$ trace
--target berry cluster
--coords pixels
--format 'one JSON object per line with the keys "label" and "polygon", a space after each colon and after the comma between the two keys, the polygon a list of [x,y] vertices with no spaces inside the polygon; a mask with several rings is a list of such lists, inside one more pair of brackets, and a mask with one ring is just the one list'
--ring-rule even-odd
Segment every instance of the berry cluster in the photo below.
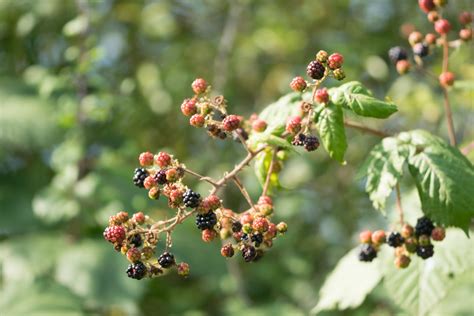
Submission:
{"label": "berry cluster", "polygon": [[[462,27],[459,31],[457,40],[452,42],[448,42],[448,36],[452,29],[450,21],[442,16],[441,8],[446,5],[447,1],[435,0],[418,0],[419,7],[426,13],[428,19],[433,25],[434,32],[423,34],[418,31],[414,31],[409,34],[408,39],[412,51],[415,64],[420,67],[423,66],[423,59],[432,53],[436,47],[451,46],[456,46],[463,42],[471,41],[472,37],[472,14],[469,12],[462,12],[459,16],[459,21]],[[407,73],[411,69],[411,64],[408,58],[408,54],[406,50],[398,45],[390,49],[388,53],[390,59],[396,66],[397,71],[401,74]],[[455,76],[445,68],[439,77],[440,84],[445,87],[454,85]]]}
{"label": "berry cluster", "polygon": [[[130,262],[130,264],[126,270],[128,277],[139,280],[145,277],[153,278],[163,274],[166,271],[176,266],[174,256],[168,252],[165,252],[158,257],[155,257],[155,252],[158,241],[158,236],[149,229],[152,225],[153,221],[141,212],[134,213],[131,218],[127,212],[119,212],[109,218],[109,225],[105,230],[103,234],[105,239],[114,245],[115,250],[120,252],[125,255]],[[188,275],[178,268],[188,264],[181,263],[177,266],[179,275]]]}
{"label": "berry cluster", "polygon": [[410,255],[416,253],[421,259],[426,259],[434,255],[434,248],[431,241],[442,241],[445,237],[445,229],[442,227],[436,227],[430,219],[426,217],[418,218],[415,228],[407,224],[404,224],[400,232],[395,231],[391,232],[387,235],[383,230],[379,230],[372,233],[371,231],[364,231],[360,233],[359,238],[362,245],[359,254],[359,261],[369,262],[376,258],[381,245],[385,243],[389,246],[395,248],[395,259],[394,263],[397,268],[404,268],[408,267],[411,261]]}

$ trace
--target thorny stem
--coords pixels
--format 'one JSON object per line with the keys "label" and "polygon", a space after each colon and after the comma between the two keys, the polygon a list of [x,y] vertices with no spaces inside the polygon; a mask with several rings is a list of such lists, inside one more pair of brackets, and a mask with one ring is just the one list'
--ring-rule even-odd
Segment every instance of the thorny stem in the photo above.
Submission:
{"label": "thorny stem", "polygon": [[[447,88],[441,85],[443,91],[444,101],[444,107],[446,114],[447,125],[448,129],[448,133],[451,145],[456,147],[456,142],[454,126],[453,121],[451,108],[449,98],[449,94]],[[448,71],[449,61],[449,43],[446,35],[443,35],[443,53],[442,72],[444,73]]]}
{"label": "thorny stem", "polygon": [[262,196],[268,195],[267,194],[269,188],[271,177],[271,175],[273,172],[274,165],[276,160],[277,151],[276,148],[273,152],[272,158],[270,163],[268,171],[266,177],[262,193]]}
{"label": "thorny stem", "polygon": [[379,137],[383,138],[387,137],[392,136],[391,134],[386,132],[367,127],[348,120],[344,120],[344,125],[347,127],[351,128],[356,129],[365,133],[371,134]]}
{"label": "thorny stem", "polygon": [[209,177],[204,176],[199,174],[198,173],[191,170],[187,168],[183,168],[185,172],[198,178],[199,178],[199,180],[208,182],[209,183],[213,186],[216,187],[216,182],[215,184],[214,180]]}
{"label": "thorny stem", "polygon": [[255,209],[254,203],[253,202],[248,192],[242,184],[240,180],[239,180],[237,176],[234,176],[233,179],[234,182],[239,189],[251,208]]}
{"label": "thorny stem", "polygon": [[404,223],[404,215],[401,200],[400,186],[397,182],[396,189],[396,207],[398,211],[399,215],[400,223],[402,226]]}

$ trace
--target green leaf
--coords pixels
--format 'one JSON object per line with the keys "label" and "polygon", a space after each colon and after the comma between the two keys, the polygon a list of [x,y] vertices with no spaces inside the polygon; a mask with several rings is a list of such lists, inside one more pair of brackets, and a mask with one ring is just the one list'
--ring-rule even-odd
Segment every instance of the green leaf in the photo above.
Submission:
{"label": "green leaf", "polygon": [[391,137],[382,140],[380,144],[376,145],[370,153],[362,169],[367,178],[366,191],[375,208],[383,212],[385,207],[386,201],[394,188],[402,176],[403,172],[403,166],[410,153],[411,147],[401,143],[398,139]]}
{"label": "green leaf", "polygon": [[445,240],[435,244],[435,256],[426,260],[412,256],[412,261],[409,267],[401,270],[394,267],[392,255],[387,256],[385,267],[384,285],[388,292],[388,294],[396,303],[406,310],[412,315],[425,315],[431,312],[438,302],[442,300],[454,284],[459,280],[464,278],[466,274],[472,272],[474,268],[474,256],[467,255],[474,249],[474,240],[467,238],[460,230],[452,229],[448,229]]}
{"label": "green leaf", "polygon": [[357,255],[358,253],[358,248],[354,248],[342,258],[340,260],[335,268],[327,278],[319,293],[319,299],[317,304],[312,311],[312,313],[318,313],[325,310],[331,310],[336,309],[343,310],[349,308],[354,308],[362,304],[365,298],[378,284],[382,277],[382,269],[376,262],[370,263],[359,262]]}
{"label": "green leaf", "polygon": [[282,138],[278,136],[267,133],[254,133],[256,134],[252,134],[252,136],[249,140],[252,145],[251,147],[255,148],[257,144],[267,144],[275,147],[279,147],[296,152],[296,151],[291,143],[286,139]]}
{"label": "green leaf", "polygon": [[330,102],[325,108],[321,110],[318,121],[319,133],[323,142],[323,145],[330,156],[332,158],[342,163],[344,162],[344,154],[347,148],[347,145],[345,133],[342,108]]}
{"label": "green leaf", "polygon": [[360,82],[352,81],[335,88],[330,89],[329,92],[333,103],[343,106],[351,110],[361,116],[379,118],[386,118],[397,111],[396,105],[388,101],[383,101],[373,97],[372,93],[363,86]]}
{"label": "green leaf", "polygon": [[[254,166],[254,170],[259,182],[263,188],[264,186],[272,158],[272,151],[267,150],[260,153],[256,156]],[[270,177],[270,183],[269,187],[268,192],[271,193],[272,189],[281,187],[279,180],[278,173],[272,173]]]}
{"label": "green leaf", "polygon": [[434,221],[442,225],[460,227],[467,233],[471,219],[474,217],[474,167],[462,154],[457,148],[450,146],[438,137],[432,135],[425,131],[418,130],[410,132],[408,135],[400,135],[400,137],[409,137],[412,143],[417,149],[416,153],[408,158],[408,162],[409,170],[415,181],[419,194],[422,205],[423,212]]}

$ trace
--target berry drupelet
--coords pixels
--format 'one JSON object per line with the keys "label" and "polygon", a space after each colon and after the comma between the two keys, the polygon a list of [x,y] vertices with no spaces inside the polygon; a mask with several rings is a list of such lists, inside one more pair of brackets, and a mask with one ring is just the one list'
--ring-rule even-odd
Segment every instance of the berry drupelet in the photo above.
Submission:
{"label": "berry drupelet", "polygon": [[139,261],[137,262],[129,265],[126,271],[128,277],[139,280],[146,276],[147,272],[147,269],[143,262]]}
{"label": "berry drupelet", "polygon": [[163,255],[162,253],[158,259],[158,262],[162,268],[168,268],[174,265],[175,264],[175,260],[174,255],[168,252],[164,252]]}
{"label": "berry drupelet", "polygon": [[192,208],[196,208],[199,204],[201,200],[201,197],[199,193],[195,192],[190,189],[189,189],[184,193],[183,198],[183,202],[186,207]]}
{"label": "berry drupelet", "polygon": [[387,244],[392,247],[397,248],[395,247],[399,247],[404,243],[404,239],[399,232],[392,232],[387,238]]}
{"label": "berry drupelet", "polygon": [[211,229],[216,225],[217,221],[217,217],[215,213],[211,211],[207,212],[209,213],[203,214],[197,214],[196,217],[196,224],[198,228],[198,229],[202,230],[207,229]]}
{"label": "berry drupelet", "polygon": [[377,257],[377,253],[375,249],[372,245],[368,244],[363,244],[360,249],[360,251],[358,255],[359,260],[365,262],[370,262],[375,258]]}
{"label": "berry drupelet", "polygon": [[142,238],[140,234],[135,234],[129,237],[129,243],[134,246],[136,247],[140,247],[143,243],[143,242]]}
{"label": "berry drupelet", "polygon": [[307,72],[308,76],[312,78],[312,79],[319,80],[323,78],[324,77],[325,69],[324,65],[318,61],[313,60],[313,61],[310,62],[307,67]]}
{"label": "berry drupelet", "polygon": [[388,53],[389,58],[395,65],[398,61],[402,60],[406,60],[407,58],[407,53],[403,48],[399,46],[395,46],[390,49]]}
{"label": "berry drupelet", "polygon": [[430,236],[434,228],[434,224],[433,223],[429,218],[425,217],[422,217],[418,219],[415,227],[415,235],[418,236],[425,235]]}
{"label": "berry drupelet", "polygon": [[306,135],[304,141],[303,140],[304,148],[309,152],[316,150],[319,146],[320,144],[319,140],[316,136],[310,135]]}
{"label": "berry drupelet", "polygon": [[137,187],[144,188],[144,182],[148,175],[148,172],[143,168],[137,168],[134,170],[133,181],[133,182]]}

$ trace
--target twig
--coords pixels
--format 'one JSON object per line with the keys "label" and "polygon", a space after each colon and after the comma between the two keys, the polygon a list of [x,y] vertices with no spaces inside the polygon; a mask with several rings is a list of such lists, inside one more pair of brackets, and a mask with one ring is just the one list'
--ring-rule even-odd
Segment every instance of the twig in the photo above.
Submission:
{"label": "twig", "polygon": [[239,180],[237,176],[234,176],[233,179],[234,182],[239,189],[246,200],[250,206],[250,207],[256,211],[255,208],[254,204],[248,192],[242,184],[240,180]]}
{"label": "twig", "polygon": [[348,120],[344,120],[344,125],[351,128],[356,129],[365,133],[371,134],[382,138],[388,137],[393,135],[382,131],[378,130],[367,127]]}
{"label": "twig", "polygon": [[266,177],[262,193],[262,196],[268,195],[267,194],[269,188],[271,177],[276,159],[277,154],[277,150],[275,149],[273,152],[272,158],[270,163],[268,171]]}
{"label": "twig", "polygon": [[[443,92],[444,100],[444,107],[446,115],[449,139],[452,146],[456,146],[455,130],[454,127],[451,108],[449,98],[449,94],[447,88],[443,86],[441,86]],[[443,35],[443,51],[442,72],[444,73],[448,71],[449,63],[449,44],[446,35]]]}
{"label": "twig", "polygon": [[241,134],[236,131],[234,133],[236,134],[240,141],[240,142],[243,146],[247,152],[248,154],[252,154],[252,151],[248,146],[246,142],[246,141]]}
{"label": "twig", "polygon": [[186,168],[183,168],[185,172],[198,178],[199,178],[199,180],[208,182],[209,183],[213,186],[217,186],[216,182],[212,179],[209,177],[204,176],[199,174],[198,173]]}
{"label": "twig", "polygon": [[396,207],[398,211],[399,215],[400,223],[402,226],[404,223],[404,215],[401,200],[400,187],[398,183],[397,182],[396,189]]}

